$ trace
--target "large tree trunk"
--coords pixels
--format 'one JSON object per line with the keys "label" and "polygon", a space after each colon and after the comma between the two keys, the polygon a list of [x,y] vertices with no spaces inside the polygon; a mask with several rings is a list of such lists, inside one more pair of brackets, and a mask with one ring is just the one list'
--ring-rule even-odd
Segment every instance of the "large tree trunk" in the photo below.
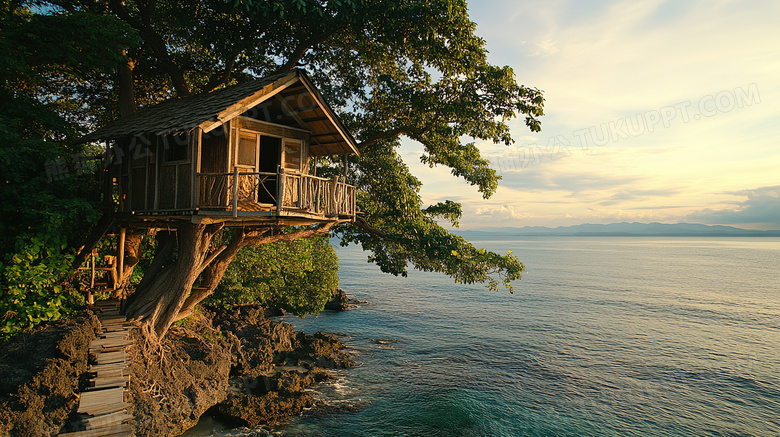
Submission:
{"label": "large tree trunk", "polygon": [[158,232],[158,251],[153,261],[136,290],[128,300],[125,311],[128,318],[139,320],[160,337],[164,336],[170,326],[173,322],[197,278],[205,266],[214,257],[208,255],[211,239],[221,227],[220,225],[181,224],[176,231]]}
{"label": "large tree trunk", "polygon": [[123,50],[122,55],[126,57],[126,62],[118,66],[117,71],[117,79],[119,86],[119,110],[121,119],[131,116],[135,111],[135,102],[134,87],[133,70],[135,66],[135,63]]}
{"label": "large tree trunk", "polygon": [[[312,229],[304,229],[285,234],[281,233],[274,235],[271,228],[248,231],[236,232],[227,245],[216,248],[212,247],[212,239],[221,229],[223,225],[207,225],[187,223],[179,226],[176,231],[166,231],[157,233],[158,247],[155,257],[135,291],[129,298],[125,307],[125,313],[129,319],[138,320],[147,327],[148,331],[160,337],[164,336],[171,324],[190,315],[197,304],[213,293],[231,262],[242,248],[251,245],[257,245],[327,234],[334,223],[328,223]],[[201,280],[198,288],[192,289],[199,276]]]}

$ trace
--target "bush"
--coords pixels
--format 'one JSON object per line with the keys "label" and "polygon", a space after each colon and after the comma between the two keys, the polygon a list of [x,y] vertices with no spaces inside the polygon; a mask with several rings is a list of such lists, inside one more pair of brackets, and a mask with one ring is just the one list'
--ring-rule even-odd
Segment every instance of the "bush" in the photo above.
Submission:
{"label": "bush", "polygon": [[83,307],[84,296],[62,281],[72,270],[73,255],[64,252],[67,247],[61,237],[50,235],[38,235],[32,238],[18,238],[16,252],[7,257],[5,264],[0,261],[0,288],[3,292],[0,296],[0,337],[7,338],[25,329],[33,327],[42,322],[56,320],[66,314]]}
{"label": "bush", "polygon": [[212,304],[227,306],[238,304],[257,303],[267,306],[280,308],[299,316],[320,313],[338,285],[338,259],[327,237],[317,237],[244,248],[236,257],[227,270],[219,286],[206,302]]}

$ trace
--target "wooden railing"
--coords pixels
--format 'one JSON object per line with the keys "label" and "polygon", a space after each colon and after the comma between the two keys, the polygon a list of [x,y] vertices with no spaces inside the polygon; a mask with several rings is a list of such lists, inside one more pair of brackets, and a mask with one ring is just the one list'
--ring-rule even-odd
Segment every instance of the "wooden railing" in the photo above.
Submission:
{"label": "wooden railing", "polygon": [[236,170],[232,173],[198,173],[198,207],[202,209],[231,210],[236,217],[239,211],[269,211],[284,212],[288,214],[297,212],[328,217],[338,217],[342,216],[355,217],[356,210],[355,199],[355,187],[347,184],[339,176],[329,179],[303,174],[286,173],[240,172]]}
{"label": "wooden railing", "polygon": [[355,202],[355,187],[342,182],[343,178],[336,177],[328,179],[302,174],[293,174],[287,173],[281,175],[282,179],[283,199],[282,208],[299,210],[314,214],[321,214],[327,216],[354,216],[356,211]]}

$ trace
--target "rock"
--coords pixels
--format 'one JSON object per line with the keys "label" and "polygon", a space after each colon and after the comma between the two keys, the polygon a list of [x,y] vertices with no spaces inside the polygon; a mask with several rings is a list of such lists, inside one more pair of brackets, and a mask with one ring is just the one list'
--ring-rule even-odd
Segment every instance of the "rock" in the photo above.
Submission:
{"label": "rock", "polygon": [[44,436],[57,435],[78,403],[77,391],[87,385],[79,377],[86,372],[89,343],[96,337],[97,319],[89,311],[78,316],[39,326],[32,332],[21,333],[9,340],[0,343],[0,376],[0,435],[33,436]]}
{"label": "rock", "polygon": [[[268,320],[263,308],[254,304],[227,309],[205,309],[172,328],[162,341],[147,341],[136,328],[132,332],[134,344],[127,350],[133,381],[130,385],[131,412],[135,417],[132,425],[135,435],[175,436],[194,426],[204,412],[209,411],[244,425],[277,424],[313,405],[310,387],[331,377],[325,369],[349,367],[354,365],[336,336],[322,333],[311,335],[296,331],[287,323]],[[82,317],[59,321],[31,334],[21,334],[11,341],[0,343],[0,418],[0,436],[55,436],[78,403],[76,393],[86,386],[86,379],[79,379],[87,370],[87,349],[95,334],[97,319],[88,314]]]}
{"label": "rock", "polygon": [[357,305],[369,305],[368,301],[362,301],[348,297],[345,291],[339,288],[333,291],[331,299],[325,306],[324,309],[336,311],[344,311],[356,308]]}
{"label": "rock", "polygon": [[337,288],[332,292],[332,296],[330,301],[326,304],[324,308],[328,310],[339,311],[349,310],[349,305],[347,301],[347,296],[343,289]]}

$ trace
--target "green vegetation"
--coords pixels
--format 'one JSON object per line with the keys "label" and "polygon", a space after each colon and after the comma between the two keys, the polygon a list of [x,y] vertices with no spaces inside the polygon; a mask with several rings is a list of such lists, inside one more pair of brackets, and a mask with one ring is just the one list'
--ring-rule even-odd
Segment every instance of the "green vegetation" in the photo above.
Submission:
{"label": "green vegetation", "polygon": [[338,259],[327,237],[316,237],[243,248],[228,268],[215,292],[205,302],[212,304],[225,305],[256,303],[285,310],[299,316],[320,313],[338,285]]}
{"label": "green vegetation", "polygon": [[0,148],[0,295],[0,336],[7,336],[43,321],[54,320],[83,305],[83,299],[73,285],[63,280],[73,272],[70,265],[75,247],[101,214],[94,168],[97,150],[82,146],[69,146],[69,142],[83,133],[86,127],[77,122],[80,117],[88,117],[79,94],[86,82],[114,64],[119,48],[132,42],[122,35],[122,24],[111,18],[82,14],[46,15],[36,14],[11,2],[3,2],[0,8]]}

